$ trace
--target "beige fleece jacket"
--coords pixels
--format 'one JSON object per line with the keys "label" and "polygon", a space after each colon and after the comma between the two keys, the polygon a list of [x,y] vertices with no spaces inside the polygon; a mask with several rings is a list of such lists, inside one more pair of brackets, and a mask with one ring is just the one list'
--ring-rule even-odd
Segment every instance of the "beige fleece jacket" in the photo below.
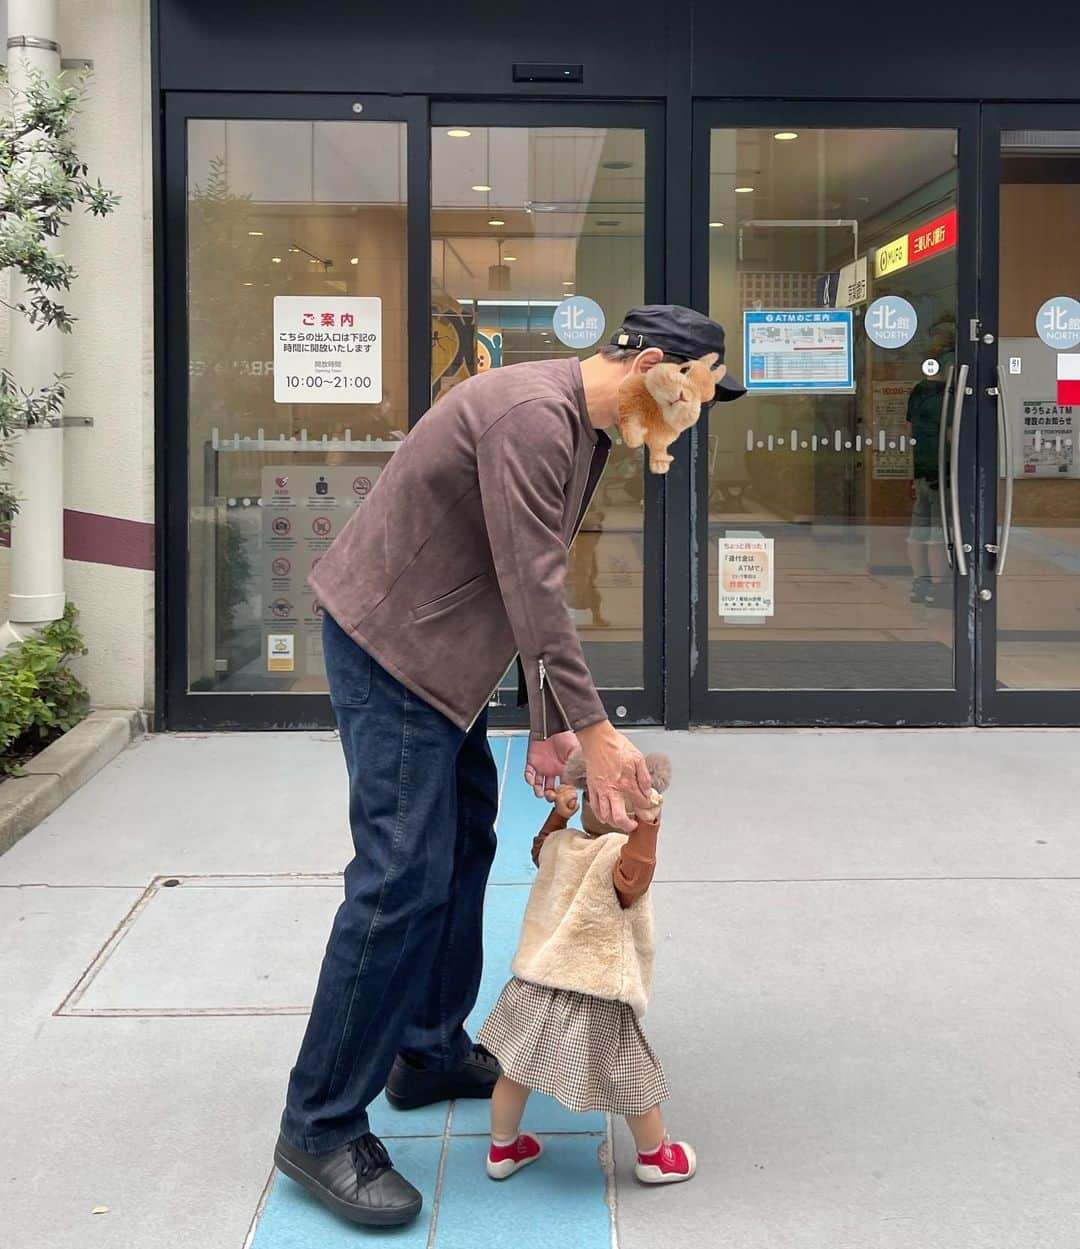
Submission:
{"label": "beige fleece jacket", "polygon": [[648,892],[624,909],[614,886],[614,872],[627,837],[619,832],[592,839],[573,827],[550,832],[540,853],[538,874],[528,900],[519,947],[512,965],[513,974],[525,981],[627,1003],[639,1019],[644,1015],[651,991],[655,951],[655,940],[651,898]]}

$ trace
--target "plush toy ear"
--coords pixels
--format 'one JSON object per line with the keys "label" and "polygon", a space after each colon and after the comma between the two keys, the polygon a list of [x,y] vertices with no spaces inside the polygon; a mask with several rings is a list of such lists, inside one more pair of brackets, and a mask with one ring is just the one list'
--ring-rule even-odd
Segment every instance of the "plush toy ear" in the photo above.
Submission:
{"label": "plush toy ear", "polygon": [[562,778],[563,782],[579,789],[585,788],[586,777],[584,756],[582,751],[578,750],[570,755],[563,769]]}
{"label": "plush toy ear", "polygon": [[710,369],[714,369],[717,365],[719,361],[719,354],[716,352],[710,352],[700,358],[699,362],[705,365]]}
{"label": "plush toy ear", "polygon": [[653,787],[660,793],[665,792],[671,783],[672,767],[670,757],[661,753],[651,753],[645,757],[645,763],[651,775]]}

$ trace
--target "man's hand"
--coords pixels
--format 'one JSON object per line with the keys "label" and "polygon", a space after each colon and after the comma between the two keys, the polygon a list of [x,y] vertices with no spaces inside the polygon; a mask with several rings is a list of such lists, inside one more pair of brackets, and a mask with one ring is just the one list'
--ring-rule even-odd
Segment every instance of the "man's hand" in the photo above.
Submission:
{"label": "man's hand", "polygon": [[544,740],[530,740],[524,777],[526,781],[533,789],[535,795],[553,802],[567,760],[571,754],[579,748],[578,737],[572,732],[567,731],[556,734]]}
{"label": "man's hand", "polygon": [[650,804],[651,778],[641,752],[607,720],[579,731],[585,763],[589,805],[601,821],[629,833],[636,825],[626,811],[625,794],[637,808],[647,808]]}

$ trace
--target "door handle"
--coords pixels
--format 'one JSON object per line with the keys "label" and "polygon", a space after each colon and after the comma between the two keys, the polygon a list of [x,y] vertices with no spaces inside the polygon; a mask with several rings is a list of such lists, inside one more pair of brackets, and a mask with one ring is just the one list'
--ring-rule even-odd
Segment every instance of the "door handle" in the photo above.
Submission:
{"label": "door handle", "polygon": [[961,364],[958,368],[953,409],[952,436],[950,463],[950,492],[953,540],[957,569],[961,576],[967,576],[968,570],[966,555],[972,548],[963,541],[958,487],[959,475],[960,439],[963,417],[963,407],[967,392],[966,384],[969,370],[968,364]]}
{"label": "door handle", "polygon": [[954,372],[954,366],[950,364],[947,371],[940,412],[938,446],[939,505],[947,559],[949,567],[953,567],[953,555],[948,503],[949,487],[946,463],[948,415],[948,407]]}
{"label": "door handle", "polygon": [[1014,466],[1011,423],[1009,417],[1007,388],[1002,370],[999,365],[997,369],[997,386],[989,389],[997,400],[999,473],[1003,463],[1005,474],[1004,502],[1002,520],[997,543],[995,570],[996,575],[1001,576],[1005,569],[1013,515],[1014,481]]}

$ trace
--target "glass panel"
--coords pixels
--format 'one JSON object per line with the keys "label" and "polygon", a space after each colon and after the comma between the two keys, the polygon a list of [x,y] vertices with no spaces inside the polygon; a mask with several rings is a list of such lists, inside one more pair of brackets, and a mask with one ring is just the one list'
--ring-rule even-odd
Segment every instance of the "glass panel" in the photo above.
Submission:
{"label": "glass panel", "polygon": [[713,130],[710,175],[710,310],[728,331],[728,365],[752,390],[743,400],[710,408],[708,430],[709,688],[930,689],[953,687],[953,585],[939,514],[938,437],[945,387],[955,350],[957,292],[955,131],[744,129]]}
{"label": "glass panel", "polygon": [[[997,680],[999,688],[1080,689],[1080,466],[1076,451],[1080,396],[1080,244],[1075,226],[1080,214],[1080,132],[1026,132],[1006,132],[1002,139],[1001,189],[999,382],[1010,436],[1013,509],[1006,564],[997,582]],[[1001,454],[999,516],[1004,516],[1006,456]]]}
{"label": "glass panel", "polygon": [[[555,335],[554,318],[560,302],[575,293],[601,305],[609,335],[626,311],[644,300],[644,131],[622,129],[442,127],[432,133],[432,236],[433,399],[475,372],[533,360],[592,354],[595,346],[574,352]],[[616,444],[600,487],[571,552],[567,591],[591,671],[599,688],[640,688],[643,684],[643,454]]]}
{"label": "glass panel", "polygon": [[[189,680],[191,691],[325,692],[319,608],[307,585],[307,573],[363,497],[407,429],[405,127],[398,123],[201,120],[188,125],[188,290],[190,361],[189,436]],[[279,374],[275,401],[274,350],[289,363]],[[278,296],[304,297],[294,303],[274,305]]]}

